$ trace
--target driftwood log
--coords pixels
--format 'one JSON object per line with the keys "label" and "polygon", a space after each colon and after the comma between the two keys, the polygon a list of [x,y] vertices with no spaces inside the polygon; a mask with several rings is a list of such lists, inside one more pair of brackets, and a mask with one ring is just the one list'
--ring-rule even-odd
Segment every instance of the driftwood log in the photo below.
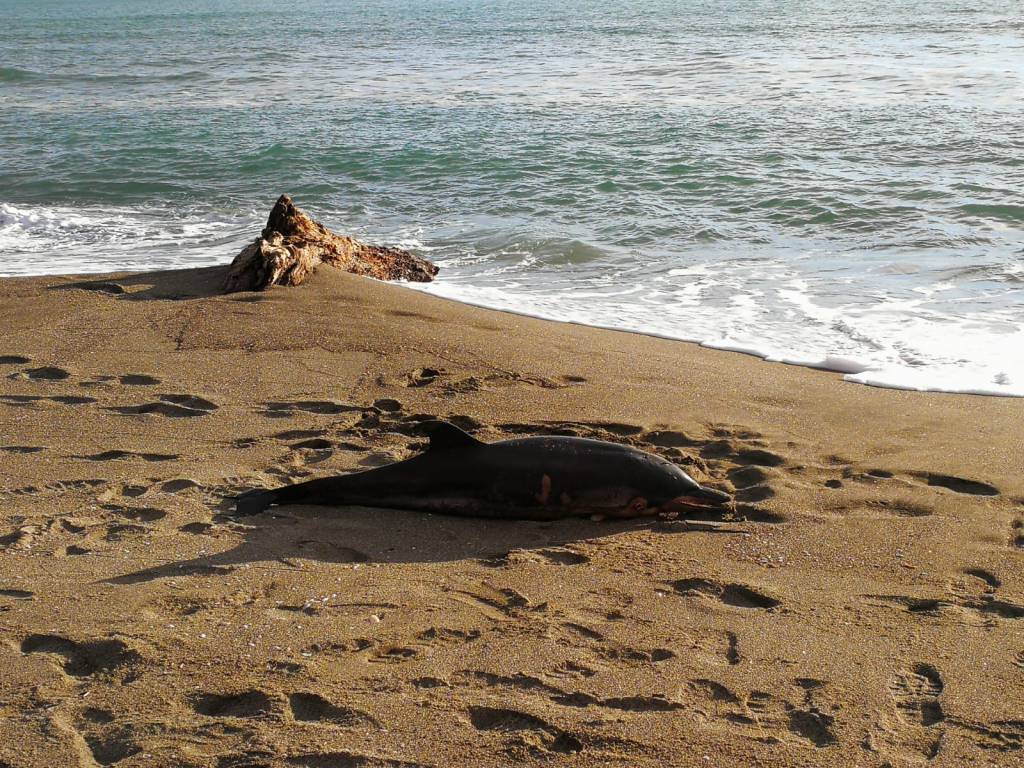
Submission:
{"label": "driftwood log", "polygon": [[321,263],[356,274],[384,280],[431,281],[438,271],[438,267],[428,261],[403,250],[364,244],[346,236],[335,234],[296,207],[288,195],[282,195],[275,204],[260,237],[241,251],[233,260],[224,282],[224,292],[262,291],[274,285],[298,285],[304,282]]}

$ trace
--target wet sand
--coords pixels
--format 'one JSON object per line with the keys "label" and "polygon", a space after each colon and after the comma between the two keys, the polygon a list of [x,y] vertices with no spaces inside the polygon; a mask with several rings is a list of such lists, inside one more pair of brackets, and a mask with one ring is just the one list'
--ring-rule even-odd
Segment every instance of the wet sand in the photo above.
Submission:
{"label": "wet sand", "polygon": [[[345,274],[322,271],[306,286],[260,294],[214,295],[222,269],[128,275],[0,280],[0,729],[0,766],[390,766],[910,766],[1015,765],[1024,743],[1024,405],[1020,400],[899,392],[844,383],[839,376],[664,340],[536,320],[457,304]],[[290,507],[239,521],[226,515],[228,497],[242,490],[360,469],[406,457],[423,446],[415,424],[428,416],[452,419],[486,441],[524,434],[574,434],[627,442],[676,460],[701,482],[737,495],[735,518],[695,528],[658,520],[525,522],[482,521],[359,508]]]}

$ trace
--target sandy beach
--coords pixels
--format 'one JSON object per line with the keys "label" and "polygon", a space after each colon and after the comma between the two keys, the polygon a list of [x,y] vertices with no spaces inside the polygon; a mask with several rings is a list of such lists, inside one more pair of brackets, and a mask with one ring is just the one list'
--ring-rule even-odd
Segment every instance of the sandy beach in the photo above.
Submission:
{"label": "sandy beach", "polygon": [[[1022,400],[882,390],[844,382],[840,376],[654,338],[549,322],[475,308],[325,269],[304,287],[220,296],[221,267],[170,272],[0,280],[0,746],[0,766],[364,767],[479,766],[1008,766],[1024,764],[1024,416]],[[659,520],[526,522],[473,520],[359,508],[289,507],[238,521],[227,499],[243,490],[361,469],[408,457],[424,445],[415,425],[426,417],[448,418],[485,441],[526,434],[573,434],[629,443],[677,461],[700,482],[736,495],[735,516],[696,527]]]}

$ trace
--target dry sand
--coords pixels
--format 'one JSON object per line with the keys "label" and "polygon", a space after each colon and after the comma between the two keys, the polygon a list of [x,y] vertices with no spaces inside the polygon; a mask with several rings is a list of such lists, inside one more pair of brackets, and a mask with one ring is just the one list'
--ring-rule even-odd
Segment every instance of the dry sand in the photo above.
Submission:
{"label": "dry sand", "polygon": [[[1010,766],[1024,763],[1024,403],[1018,400],[896,392],[844,383],[838,376],[641,336],[556,324],[469,307],[327,270],[305,287],[226,297],[211,294],[222,269],[95,277],[0,280],[0,766],[500,766],[526,764],[589,766]],[[744,517],[711,531],[656,521],[494,522],[365,509],[289,508],[237,522],[224,514],[226,497],[242,489],[363,468],[410,455],[421,443],[413,428],[421,414],[454,418],[484,439],[553,431],[625,441],[672,457],[703,482],[737,493]]]}

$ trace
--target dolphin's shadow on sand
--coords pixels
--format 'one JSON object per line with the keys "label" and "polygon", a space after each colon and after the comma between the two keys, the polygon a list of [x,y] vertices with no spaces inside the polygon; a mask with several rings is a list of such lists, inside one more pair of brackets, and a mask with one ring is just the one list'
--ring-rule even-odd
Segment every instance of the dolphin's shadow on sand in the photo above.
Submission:
{"label": "dolphin's shadow on sand", "polygon": [[[240,565],[265,561],[297,567],[302,559],[329,563],[435,563],[468,560],[499,562],[514,550],[556,550],[575,543],[609,538],[625,532],[645,529],[673,533],[709,533],[715,530],[694,531],[679,523],[651,518],[599,521],[578,518],[550,521],[501,520],[444,516],[411,511],[356,507],[289,506],[286,514],[276,509],[253,517],[236,520],[222,516],[215,525],[228,524],[245,536],[237,546],[221,553],[157,566],[104,580],[114,584],[134,584],[162,578],[227,573]],[[720,530],[738,532],[731,524]],[[571,550],[554,554],[573,557]]]}

